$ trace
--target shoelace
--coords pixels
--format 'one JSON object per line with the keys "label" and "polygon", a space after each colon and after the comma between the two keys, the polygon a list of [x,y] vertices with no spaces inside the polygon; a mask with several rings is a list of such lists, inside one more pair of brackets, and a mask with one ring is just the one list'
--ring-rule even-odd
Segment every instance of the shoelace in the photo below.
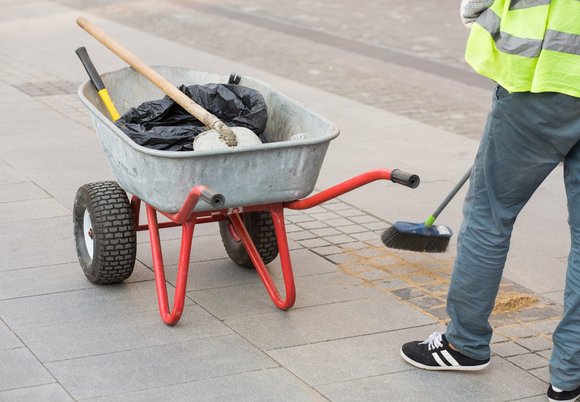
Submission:
{"label": "shoelace", "polygon": [[442,339],[443,333],[441,332],[433,332],[425,341],[420,343],[421,344],[428,344],[428,350],[436,349],[439,348],[443,347]]}

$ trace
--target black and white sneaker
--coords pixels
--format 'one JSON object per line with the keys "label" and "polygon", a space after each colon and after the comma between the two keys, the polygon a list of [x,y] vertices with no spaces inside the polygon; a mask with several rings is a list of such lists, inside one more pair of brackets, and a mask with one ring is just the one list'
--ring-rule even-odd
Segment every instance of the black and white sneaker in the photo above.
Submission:
{"label": "black and white sneaker", "polygon": [[577,400],[580,396],[580,386],[575,389],[576,390],[570,391],[565,391],[557,388],[552,385],[550,385],[547,392],[547,395],[550,402],[572,402]]}
{"label": "black and white sneaker", "polygon": [[412,365],[422,369],[431,370],[452,370],[469,371],[484,370],[489,364],[491,359],[481,360],[477,360],[464,355],[452,349],[444,334],[440,332],[436,332],[430,335],[428,339],[422,342],[416,341],[407,343],[402,346],[400,353],[404,360]]}

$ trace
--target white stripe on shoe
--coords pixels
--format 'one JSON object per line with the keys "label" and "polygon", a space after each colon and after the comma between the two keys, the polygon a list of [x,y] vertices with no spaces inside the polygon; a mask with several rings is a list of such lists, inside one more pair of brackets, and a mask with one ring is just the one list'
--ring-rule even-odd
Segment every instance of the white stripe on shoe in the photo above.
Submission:
{"label": "white stripe on shoe", "polygon": [[446,367],[448,366],[439,356],[437,352],[433,352],[435,353],[432,353],[432,356],[439,365],[439,366]]}
{"label": "white stripe on shoe", "polygon": [[455,366],[459,366],[459,364],[452,356],[447,350],[443,350],[440,352],[443,356],[451,365]]}

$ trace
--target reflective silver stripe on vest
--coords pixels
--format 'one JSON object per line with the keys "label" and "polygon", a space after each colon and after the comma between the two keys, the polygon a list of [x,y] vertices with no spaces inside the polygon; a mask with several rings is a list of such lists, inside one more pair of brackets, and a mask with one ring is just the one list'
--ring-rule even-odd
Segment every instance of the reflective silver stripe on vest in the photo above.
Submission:
{"label": "reflective silver stripe on vest", "polygon": [[512,0],[509,9],[511,10],[528,8],[538,6],[550,4],[551,0]]}
{"label": "reflective silver stripe on vest", "polygon": [[501,22],[501,18],[490,9],[486,9],[477,20],[477,23],[483,27],[493,37],[497,49],[505,53],[531,58],[539,57],[542,47],[542,40],[519,38],[509,34],[500,31]]}
{"label": "reflective silver stripe on vest", "polygon": [[552,30],[547,30],[545,36],[544,40],[543,49],[572,54],[580,56],[580,35],[570,34]]}

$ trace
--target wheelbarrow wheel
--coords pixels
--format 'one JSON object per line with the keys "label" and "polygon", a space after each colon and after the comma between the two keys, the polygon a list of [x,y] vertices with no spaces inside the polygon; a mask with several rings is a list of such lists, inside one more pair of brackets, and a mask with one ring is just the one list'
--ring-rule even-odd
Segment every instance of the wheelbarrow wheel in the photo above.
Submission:
{"label": "wheelbarrow wheel", "polygon": [[[264,211],[241,213],[242,220],[262,259],[265,265],[271,262],[278,256],[277,241],[271,216],[269,212]],[[250,268],[255,268],[246,250],[240,237],[236,232],[230,221],[219,221],[220,232],[224,246],[230,258],[237,264],[243,267]]]}
{"label": "wheelbarrow wheel", "polygon": [[125,191],[114,181],[105,181],[86,184],[79,188],[76,194],[73,211],[74,233],[77,254],[81,266],[87,278],[92,282],[98,284],[108,284],[119,283],[130,277],[134,267],[136,256],[136,233],[132,210]]}

